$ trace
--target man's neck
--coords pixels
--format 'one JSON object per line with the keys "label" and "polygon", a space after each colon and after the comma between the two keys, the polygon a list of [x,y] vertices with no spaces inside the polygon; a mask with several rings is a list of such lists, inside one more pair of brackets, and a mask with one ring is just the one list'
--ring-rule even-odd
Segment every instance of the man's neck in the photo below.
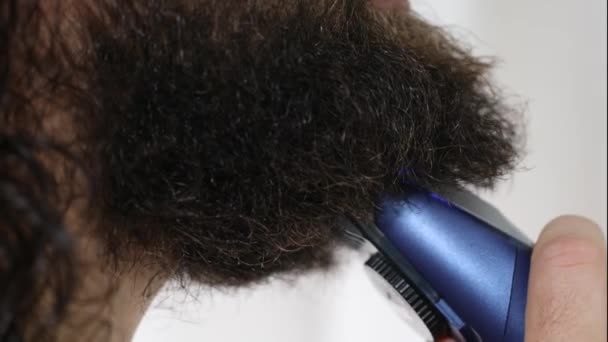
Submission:
{"label": "man's neck", "polygon": [[120,271],[110,269],[105,262],[105,258],[99,256],[99,253],[92,252],[100,249],[94,247],[97,243],[88,241],[80,245],[84,247],[82,270],[82,282],[66,319],[58,329],[58,341],[67,342],[79,342],[84,340],[92,342],[130,342],[135,331],[150,304],[167,279],[158,270],[137,266],[121,267]]}

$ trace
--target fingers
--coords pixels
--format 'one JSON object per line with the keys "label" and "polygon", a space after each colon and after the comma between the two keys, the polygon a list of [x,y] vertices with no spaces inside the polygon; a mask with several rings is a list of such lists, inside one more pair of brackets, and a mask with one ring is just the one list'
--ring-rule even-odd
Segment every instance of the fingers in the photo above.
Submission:
{"label": "fingers", "polygon": [[583,218],[571,216],[564,216],[549,223],[541,234],[533,252],[529,285],[526,319],[526,342],[550,341],[554,342],[565,341],[606,341],[606,273],[606,246],[601,232],[595,224]]}

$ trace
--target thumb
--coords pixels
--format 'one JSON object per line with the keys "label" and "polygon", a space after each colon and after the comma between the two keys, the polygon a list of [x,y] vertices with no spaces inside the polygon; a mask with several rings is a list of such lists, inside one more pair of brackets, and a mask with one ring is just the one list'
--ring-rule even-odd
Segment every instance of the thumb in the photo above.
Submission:
{"label": "thumb", "polygon": [[606,246],[599,228],[587,219],[571,216],[564,216],[549,223],[541,234],[532,254],[526,317],[526,342],[549,341],[606,341],[606,297]]}

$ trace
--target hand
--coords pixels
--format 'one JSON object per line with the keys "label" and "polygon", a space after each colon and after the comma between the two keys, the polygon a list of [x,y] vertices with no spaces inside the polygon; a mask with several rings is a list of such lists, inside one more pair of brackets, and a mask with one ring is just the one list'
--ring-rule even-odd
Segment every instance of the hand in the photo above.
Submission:
{"label": "hand", "polygon": [[[605,342],[607,329],[607,285],[606,244],[598,227],[587,219],[571,216],[565,216],[554,220],[546,226],[534,248],[531,266],[526,317],[526,342],[560,342],[565,341]],[[441,342],[449,342],[454,340],[448,339]]]}
{"label": "hand", "polygon": [[595,224],[581,217],[565,216],[557,219],[548,224],[541,234],[533,252],[532,258],[526,317],[526,342],[553,341],[580,341],[597,342],[606,341],[607,325],[607,294],[606,245],[601,232]]}

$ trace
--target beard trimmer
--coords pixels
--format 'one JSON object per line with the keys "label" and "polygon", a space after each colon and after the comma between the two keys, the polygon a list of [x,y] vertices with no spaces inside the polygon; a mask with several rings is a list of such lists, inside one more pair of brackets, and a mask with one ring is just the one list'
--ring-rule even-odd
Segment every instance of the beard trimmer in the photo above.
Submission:
{"label": "beard trimmer", "polygon": [[395,299],[407,302],[409,309],[414,311],[431,333],[434,339],[450,336],[459,341],[474,342],[524,342],[525,311],[532,244],[518,231],[493,207],[474,195],[466,192],[439,195],[422,190],[413,190],[402,196],[385,196],[380,202],[374,224],[363,225],[351,219],[361,235],[376,248],[366,264],[375,274],[380,275],[384,286],[389,285]]}

